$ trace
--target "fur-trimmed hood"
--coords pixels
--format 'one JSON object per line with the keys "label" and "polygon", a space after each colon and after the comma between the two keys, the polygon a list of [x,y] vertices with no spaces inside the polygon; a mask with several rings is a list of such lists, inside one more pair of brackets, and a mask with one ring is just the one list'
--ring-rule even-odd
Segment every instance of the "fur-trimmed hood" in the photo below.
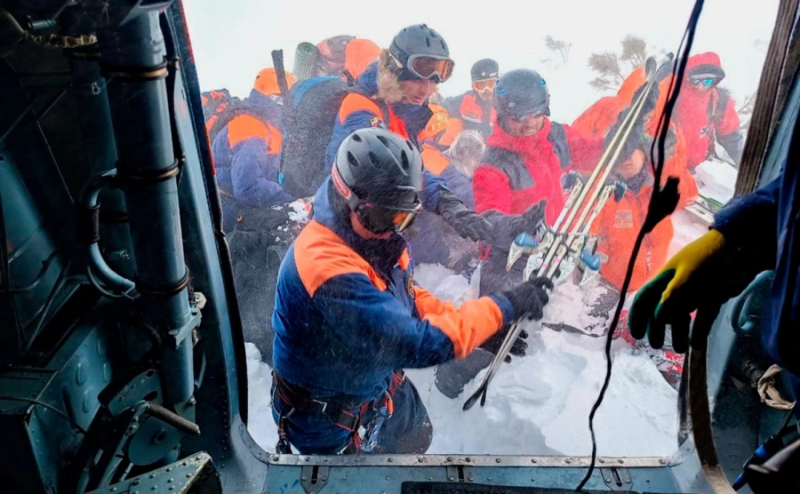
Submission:
{"label": "fur-trimmed hood", "polygon": [[377,61],[372,63],[358,78],[358,85],[364,93],[382,100],[392,105],[401,103],[403,99],[402,91],[400,88],[400,83],[397,75],[391,71],[389,64],[391,63],[390,58],[389,51],[385,49],[381,51]]}
{"label": "fur-trimmed hood", "polygon": [[433,113],[428,107],[427,103],[423,105],[415,105],[404,103],[399,78],[389,69],[389,50],[383,50],[378,60],[370,65],[357,80],[357,84],[361,93],[391,105],[394,112],[405,124],[412,142],[416,142],[417,136],[425,127]]}

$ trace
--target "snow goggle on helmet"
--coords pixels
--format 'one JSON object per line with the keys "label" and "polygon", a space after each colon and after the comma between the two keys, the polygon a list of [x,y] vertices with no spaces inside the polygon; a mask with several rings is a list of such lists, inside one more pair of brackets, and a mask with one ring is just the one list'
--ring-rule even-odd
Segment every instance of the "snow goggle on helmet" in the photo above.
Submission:
{"label": "snow goggle on helmet", "polygon": [[393,231],[401,233],[407,230],[413,223],[417,215],[423,211],[423,207],[418,195],[415,195],[413,205],[408,209],[402,209],[392,208],[362,200],[344,181],[335,164],[332,168],[332,179],[334,186],[347,202],[351,210],[357,214],[362,224],[372,233],[381,234]]}
{"label": "snow goggle on helmet", "polygon": [[420,54],[410,56],[405,66],[396,58],[392,54],[391,58],[399,69],[405,69],[418,79],[425,80],[433,80],[438,83],[442,83],[449,79],[452,75],[454,66],[454,61],[447,57],[444,57]]}
{"label": "snow goggle on helmet", "polygon": [[368,203],[362,203],[356,208],[356,212],[366,228],[372,232],[378,234],[394,231],[400,233],[406,231],[413,223],[417,215],[423,211],[421,202],[417,199],[413,210],[399,210],[387,208],[379,205]]}
{"label": "snow goggle on helmet", "polygon": [[494,89],[499,78],[490,78],[486,79],[473,81],[472,85],[474,90],[479,93],[486,92],[492,92]]}

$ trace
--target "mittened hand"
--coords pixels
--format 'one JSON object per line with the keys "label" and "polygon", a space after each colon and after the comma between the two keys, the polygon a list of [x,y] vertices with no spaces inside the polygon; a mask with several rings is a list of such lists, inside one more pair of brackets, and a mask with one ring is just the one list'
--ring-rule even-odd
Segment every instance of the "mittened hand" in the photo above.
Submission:
{"label": "mittened hand", "polygon": [[540,320],[543,316],[543,308],[549,301],[549,296],[546,290],[552,290],[554,286],[552,281],[545,277],[539,277],[528,281],[514,288],[502,293],[510,302],[514,309],[515,319],[520,319],[524,317],[531,319]]}

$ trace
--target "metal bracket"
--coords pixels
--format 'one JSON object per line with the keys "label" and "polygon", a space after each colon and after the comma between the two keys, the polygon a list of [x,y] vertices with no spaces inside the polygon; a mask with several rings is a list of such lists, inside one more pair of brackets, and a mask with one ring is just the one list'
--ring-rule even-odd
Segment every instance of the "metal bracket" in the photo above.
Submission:
{"label": "metal bracket", "polygon": [[446,467],[447,477],[448,481],[453,482],[458,482],[465,483],[473,482],[475,478],[473,467],[469,466],[458,466],[454,465]]}
{"label": "metal bracket", "polygon": [[633,486],[632,479],[627,469],[623,468],[601,468],[600,472],[605,483],[611,491],[623,491],[627,492],[631,490]]}
{"label": "metal bracket", "polygon": [[173,339],[175,349],[177,349],[185,339],[191,336],[194,329],[200,326],[201,320],[201,315],[200,310],[196,307],[191,307],[191,316],[187,323],[183,327],[171,330],[169,334]]}
{"label": "metal bracket", "polygon": [[329,467],[325,466],[306,466],[301,469],[301,475],[300,482],[307,494],[318,494],[326,485],[329,478]]}

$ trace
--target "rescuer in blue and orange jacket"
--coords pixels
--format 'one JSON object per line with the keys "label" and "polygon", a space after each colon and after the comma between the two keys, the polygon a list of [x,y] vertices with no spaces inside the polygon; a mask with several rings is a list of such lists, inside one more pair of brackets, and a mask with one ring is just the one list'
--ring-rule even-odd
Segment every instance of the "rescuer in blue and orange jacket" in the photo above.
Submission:
{"label": "rescuer in blue and orange jacket", "polygon": [[[251,208],[264,208],[289,202],[294,199],[278,184],[278,171],[282,140],[281,127],[282,104],[275,70],[270,68],[260,71],[249,97],[225,111],[232,112],[228,123],[219,133],[211,145],[217,173],[217,180],[223,207],[223,225],[225,233],[231,233],[236,222],[244,218],[244,210]],[[287,82],[290,88],[296,81],[293,75],[287,73]]]}
{"label": "rescuer in blue and orange jacket", "polygon": [[443,104],[452,118],[462,120],[464,129],[478,131],[486,139],[493,133],[493,126],[497,119],[497,115],[493,102],[493,94],[494,88],[499,78],[499,66],[497,62],[491,59],[483,59],[476,62],[471,69],[472,90],[458,96],[445,99]]}
{"label": "rescuer in blue and orange jacket", "polygon": [[[548,298],[544,288],[553,285],[539,278],[506,292],[468,301],[458,307],[439,300],[413,282],[413,266],[402,234],[421,209],[422,167],[420,154],[412,143],[384,129],[359,129],[342,143],[330,176],[319,189],[315,199],[313,220],[305,226],[285,257],[279,275],[273,325],[275,329],[273,415],[279,429],[278,452],[290,451],[290,444],[303,454],[376,453],[425,453],[432,439],[432,426],[415,387],[402,373],[403,368],[423,368],[468,355],[478,346],[520,316],[540,317]],[[359,428],[367,430],[361,438]]]}
{"label": "rescuer in blue and orange jacket", "polygon": [[[219,134],[212,145],[223,212],[223,228],[229,239],[234,275],[245,338],[256,345],[266,363],[270,364],[272,359],[272,329],[270,324],[278,266],[291,241],[291,235],[286,227],[289,221],[287,208],[272,208],[294,200],[278,183],[278,173],[282,143],[281,109],[282,101],[275,72],[272,68],[260,71],[249,97],[226,110],[221,118],[230,117],[229,122]],[[290,86],[295,82],[294,76],[287,74],[287,81]]]}
{"label": "rescuer in blue and orange jacket", "polygon": [[[419,136],[433,115],[427,103],[440,83],[446,81],[452,74],[454,63],[449,56],[449,50],[445,41],[437,32],[423,24],[406,27],[395,36],[389,49],[383,51],[378,60],[367,68],[358,79],[357,86],[343,99],[326,154],[324,166],[329,170],[340,145],[347,135],[358,129],[374,127],[385,128],[419,146]],[[479,216],[465,206],[461,200],[447,188],[443,179],[425,171],[424,188],[421,196],[425,210],[437,213],[463,237],[476,241],[493,237],[493,226],[488,220]]]}

